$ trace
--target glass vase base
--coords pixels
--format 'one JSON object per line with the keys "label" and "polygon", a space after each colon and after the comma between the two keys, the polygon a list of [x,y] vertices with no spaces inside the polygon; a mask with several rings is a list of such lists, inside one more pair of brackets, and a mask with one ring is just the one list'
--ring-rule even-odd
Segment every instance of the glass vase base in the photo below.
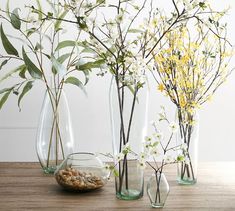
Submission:
{"label": "glass vase base", "polygon": [[136,190],[129,189],[129,190],[122,191],[121,193],[119,192],[116,193],[116,197],[119,199],[124,200],[136,200],[143,197],[143,193]]}
{"label": "glass vase base", "polygon": [[156,203],[152,203],[151,206],[153,208],[163,208],[164,206],[164,204],[163,203],[157,204]]}
{"label": "glass vase base", "polygon": [[193,185],[197,183],[197,180],[196,179],[192,180],[193,179],[186,179],[188,178],[184,179],[178,178],[177,180],[178,184],[183,185]]}
{"label": "glass vase base", "polygon": [[43,172],[46,174],[54,174],[55,170],[56,172],[57,167],[43,167]]}

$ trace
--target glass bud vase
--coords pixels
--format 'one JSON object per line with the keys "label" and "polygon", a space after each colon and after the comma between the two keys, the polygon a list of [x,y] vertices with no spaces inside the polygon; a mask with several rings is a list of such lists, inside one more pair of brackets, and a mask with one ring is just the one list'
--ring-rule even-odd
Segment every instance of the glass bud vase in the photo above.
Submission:
{"label": "glass bud vase", "polygon": [[55,171],[57,166],[70,154],[73,152],[74,145],[74,141],[72,127],[70,117],[70,113],[66,96],[63,90],[55,89],[51,89],[50,91],[46,91],[42,107],[38,128],[37,134],[36,147],[38,158],[43,170],[47,174],[51,174]]}
{"label": "glass bud vase", "polygon": [[122,159],[117,159],[127,145],[129,145],[132,151],[139,154],[142,150],[142,143],[143,143],[147,128],[146,126],[147,122],[148,87],[147,84],[138,89],[138,91],[124,85],[119,81],[113,77],[111,82],[110,91],[110,105],[111,121],[112,129],[113,149],[115,160],[114,160],[118,174],[118,175],[115,179],[116,197],[120,199],[127,200],[134,200],[143,197],[144,179],[144,174],[143,169],[139,166],[139,162],[137,161],[136,156],[129,154],[125,155]]}
{"label": "glass bud vase", "polygon": [[198,113],[196,112],[186,112],[179,109],[177,111],[177,118],[179,126],[179,131],[177,135],[177,145],[183,144],[182,150],[182,154],[185,156],[185,160],[177,165],[177,180],[179,184],[186,185],[192,185],[196,183],[197,181],[197,177],[198,155],[198,151],[199,129],[199,122]]}
{"label": "glass bud vase", "polygon": [[151,206],[154,208],[160,208],[164,207],[167,197],[169,193],[169,185],[165,176],[164,173],[161,173],[157,172],[153,174],[152,175],[147,184],[147,194],[150,200]]}

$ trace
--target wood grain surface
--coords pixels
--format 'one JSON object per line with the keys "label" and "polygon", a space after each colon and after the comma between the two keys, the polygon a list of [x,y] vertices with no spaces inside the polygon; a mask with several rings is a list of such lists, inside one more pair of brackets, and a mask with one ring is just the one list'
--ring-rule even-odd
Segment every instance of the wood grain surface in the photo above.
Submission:
{"label": "wood grain surface", "polygon": [[[95,210],[99,211],[128,210],[142,211],[149,210],[154,210],[150,205],[145,188],[145,194],[142,199],[134,201],[125,201],[119,200],[115,197],[114,182],[113,177],[103,189],[93,192],[78,194],[66,192],[61,189],[57,184],[53,176],[44,175],[38,163],[0,163],[0,210],[4,211],[13,210],[54,210],[58,211],[63,210],[89,211]],[[178,186],[175,180],[176,170],[176,166],[166,167],[166,174],[170,187],[170,193],[164,208],[159,210],[168,211],[196,211],[207,210],[211,211],[224,210],[228,210],[235,211],[235,162],[229,162],[225,163],[199,163],[198,182],[195,186]],[[151,174],[150,169],[147,169],[145,174],[146,180]]]}

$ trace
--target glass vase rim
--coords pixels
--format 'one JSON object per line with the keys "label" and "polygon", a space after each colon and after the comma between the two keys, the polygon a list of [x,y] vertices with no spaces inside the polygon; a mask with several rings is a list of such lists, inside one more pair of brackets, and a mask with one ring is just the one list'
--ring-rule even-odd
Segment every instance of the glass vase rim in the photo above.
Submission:
{"label": "glass vase rim", "polygon": [[[72,153],[67,156],[67,159],[70,160],[91,160],[92,158],[96,158],[99,156],[95,153],[89,152],[74,152],[76,153]],[[85,158],[81,157],[79,157],[77,158],[72,156],[84,156],[82,155],[90,156],[88,157],[83,157]]]}
{"label": "glass vase rim", "polygon": [[156,176],[160,175],[164,175],[166,177],[164,172],[160,173],[158,170],[158,172],[154,171],[153,172],[151,175],[151,176],[155,176],[158,175]]}

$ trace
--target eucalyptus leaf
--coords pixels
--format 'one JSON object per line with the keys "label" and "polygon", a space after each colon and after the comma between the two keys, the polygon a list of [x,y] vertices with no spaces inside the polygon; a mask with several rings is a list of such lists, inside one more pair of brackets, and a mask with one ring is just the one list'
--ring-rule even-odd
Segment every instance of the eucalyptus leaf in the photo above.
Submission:
{"label": "eucalyptus leaf", "polygon": [[33,86],[33,82],[32,81],[28,81],[30,82],[27,82],[23,89],[21,94],[20,95],[18,99],[18,106],[20,109],[20,104],[22,99],[25,95],[25,94],[31,90]]}
{"label": "eucalyptus leaf", "polygon": [[84,73],[85,77],[85,84],[83,85],[86,85],[88,83],[89,79],[89,70],[80,70]]}
{"label": "eucalyptus leaf", "polygon": [[69,58],[71,54],[69,53],[67,54],[62,55],[56,60],[60,63],[63,64],[64,62],[65,61]]}
{"label": "eucalyptus leaf", "polygon": [[10,34],[6,34],[7,37],[10,38],[14,39],[23,43],[27,45],[28,43],[26,40],[20,37],[17,37]]}
{"label": "eucalyptus leaf", "polygon": [[1,82],[13,75],[13,74],[22,70],[22,68],[23,68],[27,67],[23,64],[24,65],[21,65],[14,69],[10,71],[5,75],[1,78],[0,77],[0,82]]}
{"label": "eucalyptus leaf", "polygon": [[83,59],[80,59],[77,64],[76,67],[77,70],[83,72],[83,73],[85,77],[85,84],[83,85],[86,85],[88,83],[89,79],[89,69],[79,69],[79,67],[85,64],[86,64]]}
{"label": "eucalyptus leaf", "polygon": [[11,92],[11,90],[7,92],[3,95],[3,96],[0,101],[0,111],[7,100]]}
{"label": "eucalyptus leaf", "polygon": [[7,0],[6,9],[6,13],[9,18],[10,18],[10,13],[9,4],[9,0]]}
{"label": "eucalyptus leaf", "polygon": [[22,48],[22,53],[25,64],[29,73],[33,78],[37,79],[41,79],[42,77],[42,73],[38,68],[30,59],[27,55],[23,47]]}
{"label": "eucalyptus leaf", "polygon": [[42,12],[41,14],[42,10],[42,7],[40,1],[41,0],[36,0],[38,9],[39,11],[38,16],[40,21],[41,19],[42,21]]}
{"label": "eucalyptus leaf", "polygon": [[26,79],[26,78],[25,74],[27,70],[26,66],[22,67],[22,68],[19,72],[19,76],[24,79]]}
{"label": "eucalyptus leaf", "polygon": [[35,47],[35,51],[42,50],[43,48],[43,46],[41,44],[37,43]]}
{"label": "eucalyptus leaf", "polygon": [[7,64],[8,60],[8,59],[4,60],[0,65],[0,71],[3,67],[3,66]]}
{"label": "eucalyptus leaf", "polygon": [[51,58],[53,69],[53,73],[56,74],[56,73],[61,74],[59,75],[63,77],[66,73],[67,72],[65,67],[53,56]]}
{"label": "eucalyptus leaf", "polygon": [[31,28],[26,31],[27,35],[27,37],[28,37],[34,33],[35,33],[37,29],[33,27],[34,28]]}
{"label": "eucalyptus leaf", "polygon": [[97,5],[98,4],[105,3],[105,0],[96,0]]}
{"label": "eucalyptus leaf", "polygon": [[68,77],[65,81],[66,84],[70,84],[74,85],[78,87],[86,94],[85,88],[80,80],[74,77]]}
{"label": "eucalyptus leaf", "polygon": [[100,68],[101,65],[105,63],[105,60],[101,59],[93,62],[88,62],[82,65],[78,65],[76,68],[79,70],[86,70],[94,68]]}
{"label": "eucalyptus leaf", "polygon": [[0,94],[2,94],[6,92],[12,91],[14,87],[9,87],[11,88],[5,88],[1,90],[0,89]]}
{"label": "eucalyptus leaf", "polygon": [[21,23],[20,18],[18,12],[19,8],[15,8],[17,9],[14,9],[10,17],[10,20],[12,25],[15,29],[20,30],[21,26]]}
{"label": "eucalyptus leaf", "polygon": [[58,19],[55,23],[55,31],[57,32],[59,29],[62,21],[67,14],[68,12],[68,10],[65,10],[59,17]]}
{"label": "eucalyptus leaf", "polygon": [[0,29],[0,33],[3,46],[5,50],[9,55],[13,55],[18,57],[19,55],[17,51],[14,47],[10,42],[5,34],[1,23]]}
{"label": "eucalyptus leaf", "polygon": [[55,50],[56,51],[57,51],[63,48],[70,47],[75,47],[73,46],[77,45],[76,41],[69,40],[65,40],[65,41],[60,42],[57,46]]}
{"label": "eucalyptus leaf", "polygon": [[86,47],[80,52],[83,53],[95,53],[95,52],[92,48]]}

